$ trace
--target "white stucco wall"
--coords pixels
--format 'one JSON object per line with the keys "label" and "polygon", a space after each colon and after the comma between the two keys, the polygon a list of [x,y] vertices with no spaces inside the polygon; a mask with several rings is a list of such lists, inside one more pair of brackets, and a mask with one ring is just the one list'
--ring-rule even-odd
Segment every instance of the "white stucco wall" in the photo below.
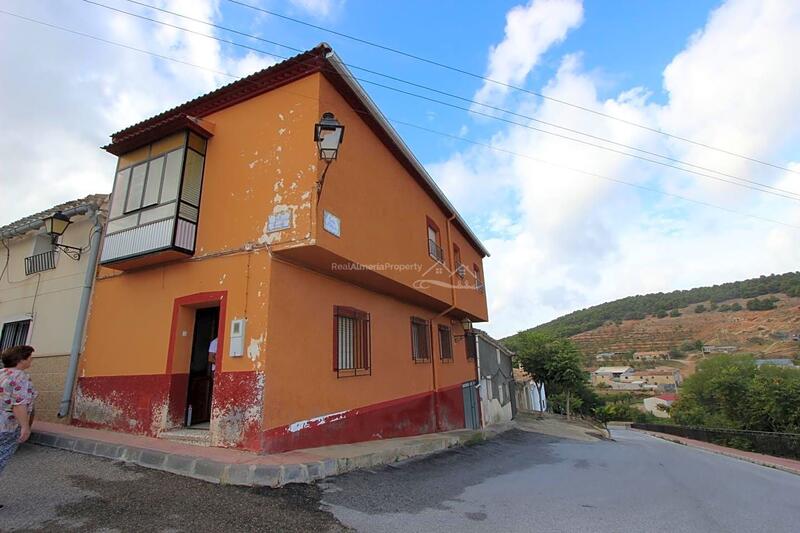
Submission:
{"label": "white stucco wall", "polygon": [[[36,231],[8,241],[8,250],[0,245],[0,272],[8,261],[5,272],[0,280],[0,324],[7,322],[32,318],[28,341],[36,350],[35,357],[44,357],[68,354],[70,350],[82,285],[88,261],[88,253],[82,254],[80,261],[75,261],[61,253],[57,254],[56,268],[28,276],[25,275],[24,259],[33,253]],[[87,248],[92,222],[87,217],[75,217],[60,242],[66,245]]]}

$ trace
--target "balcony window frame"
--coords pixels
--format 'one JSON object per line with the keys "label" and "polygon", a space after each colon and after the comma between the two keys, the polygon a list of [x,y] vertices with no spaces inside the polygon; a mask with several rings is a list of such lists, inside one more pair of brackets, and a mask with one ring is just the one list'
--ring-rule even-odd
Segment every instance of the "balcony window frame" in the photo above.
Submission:
{"label": "balcony window frame", "polygon": [[[430,217],[426,217],[426,230],[427,252],[430,257],[439,263],[444,264],[444,254],[441,245],[441,232],[438,226]],[[434,232],[434,239],[431,239],[431,232]]]}
{"label": "balcony window frame", "polygon": [[482,293],[484,292],[484,284],[481,275],[481,271],[477,264],[473,262],[473,274],[475,278],[475,289]]}
{"label": "balcony window frame", "polygon": [[[180,228],[186,231],[186,224],[190,224],[194,241],[191,245],[196,246],[205,178],[205,167],[208,150],[208,138],[187,127],[182,131],[169,134],[146,145],[146,154],[144,154],[144,146],[119,156],[114,180],[113,193],[120,193],[119,187],[122,172],[128,171],[127,182],[124,187],[124,198],[120,198],[121,206],[115,217],[108,219],[104,238],[150,225],[172,221],[171,236],[168,244],[150,249],[145,252],[137,252],[100,261],[101,265],[111,265],[134,258],[174,250],[190,256],[194,255],[194,250],[180,245],[188,243],[186,239],[179,243],[178,234]],[[148,174],[152,161],[164,157],[164,163],[161,170],[157,202],[140,206],[136,209],[126,210],[132,184],[131,175],[136,167],[146,165],[142,196],[143,201],[151,178]],[[202,159],[198,169],[199,175],[199,191],[196,204],[184,198],[184,189],[190,150]],[[175,198],[163,202],[165,179],[168,166],[167,157],[177,152],[181,155],[177,165],[178,177]],[[165,206],[173,206],[172,213],[143,222],[142,218],[145,213]],[[176,145],[153,156],[153,149],[161,142],[174,137]],[[138,160],[128,160],[122,163],[126,155],[141,149],[143,157]],[[126,224],[122,227],[108,231],[109,227],[115,222],[124,220]],[[110,211],[114,213],[117,198],[113,196]],[[181,208],[189,208],[195,212],[187,216]]]}
{"label": "balcony window frame", "polygon": [[459,278],[463,280],[466,274],[466,268],[462,261],[461,255],[461,251],[458,245],[454,243],[453,246],[453,257],[454,269]]}

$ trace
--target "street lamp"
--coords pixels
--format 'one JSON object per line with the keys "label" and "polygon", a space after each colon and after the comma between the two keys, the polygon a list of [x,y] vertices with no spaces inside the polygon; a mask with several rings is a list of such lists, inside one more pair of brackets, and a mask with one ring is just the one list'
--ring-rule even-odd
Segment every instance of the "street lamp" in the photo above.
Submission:
{"label": "street lamp", "polygon": [[317,143],[320,159],[329,163],[337,158],[338,152],[343,139],[344,127],[335,117],[333,113],[329,112],[325,112],[322,116],[319,123],[315,124],[315,142]]}
{"label": "street lamp", "polygon": [[58,243],[58,239],[62,236],[71,222],[70,218],[62,213],[61,211],[57,211],[52,215],[43,219],[42,221],[45,227],[46,231],[51,237],[54,248],[62,250],[67,256],[74,260],[80,260],[82,249],[64,245]]}
{"label": "street lamp", "polygon": [[43,220],[47,233],[52,237],[54,241],[58,239],[58,237],[62,236],[67,228],[71,223],[71,219],[60,211],[56,211],[53,215],[44,219]]}
{"label": "street lamp", "polygon": [[343,139],[344,127],[335,117],[333,113],[329,112],[324,112],[319,122],[315,125],[314,138],[317,145],[320,159],[326,162],[326,166],[317,184],[317,191],[318,197],[321,192],[324,182],[325,176],[331,163],[337,158],[339,149]]}
{"label": "street lamp", "polygon": [[[460,322],[464,333],[463,335],[454,335],[455,342],[458,342],[463,339],[472,332],[472,322],[470,318],[465,316]],[[453,321],[451,322],[454,324],[457,322]]]}

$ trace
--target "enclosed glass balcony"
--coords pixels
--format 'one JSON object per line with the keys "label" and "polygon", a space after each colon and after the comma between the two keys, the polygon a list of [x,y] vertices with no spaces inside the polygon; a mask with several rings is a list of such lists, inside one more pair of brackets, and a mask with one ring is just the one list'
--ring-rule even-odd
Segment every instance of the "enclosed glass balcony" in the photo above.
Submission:
{"label": "enclosed glass balcony", "polygon": [[101,265],[122,270],[193,255],[198,222],[204,163],[207,141],[195,133],[187,130],[175,134],[121,156],[119,160],[101,258]]}

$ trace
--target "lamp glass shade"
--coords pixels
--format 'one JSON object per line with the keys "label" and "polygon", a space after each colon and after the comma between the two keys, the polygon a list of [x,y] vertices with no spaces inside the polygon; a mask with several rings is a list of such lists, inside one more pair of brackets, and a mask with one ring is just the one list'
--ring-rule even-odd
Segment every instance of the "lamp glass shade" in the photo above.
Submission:
{"label": "lamp glass shade", "polygon": [[320,159],[327,161],[331,161],[337,158],[339,148],[343,139],[344,126],[339,123],[332,113],[326,112],[315,126],[315,142],[317,143]]}
{"label": "lamp glass shade", "polygon": [[71,222],[69,217],[60,212],[55,212],[52,216],[48,217],[43,220],[47,233],[55,237],[63,235],[67,228]]}
{"label": "lamp glass shade", "polygon": [[465,332],[471,331],[472,329],[472,324],[471,320],[467,317],[466,317],[462,319],[461,324]]}

